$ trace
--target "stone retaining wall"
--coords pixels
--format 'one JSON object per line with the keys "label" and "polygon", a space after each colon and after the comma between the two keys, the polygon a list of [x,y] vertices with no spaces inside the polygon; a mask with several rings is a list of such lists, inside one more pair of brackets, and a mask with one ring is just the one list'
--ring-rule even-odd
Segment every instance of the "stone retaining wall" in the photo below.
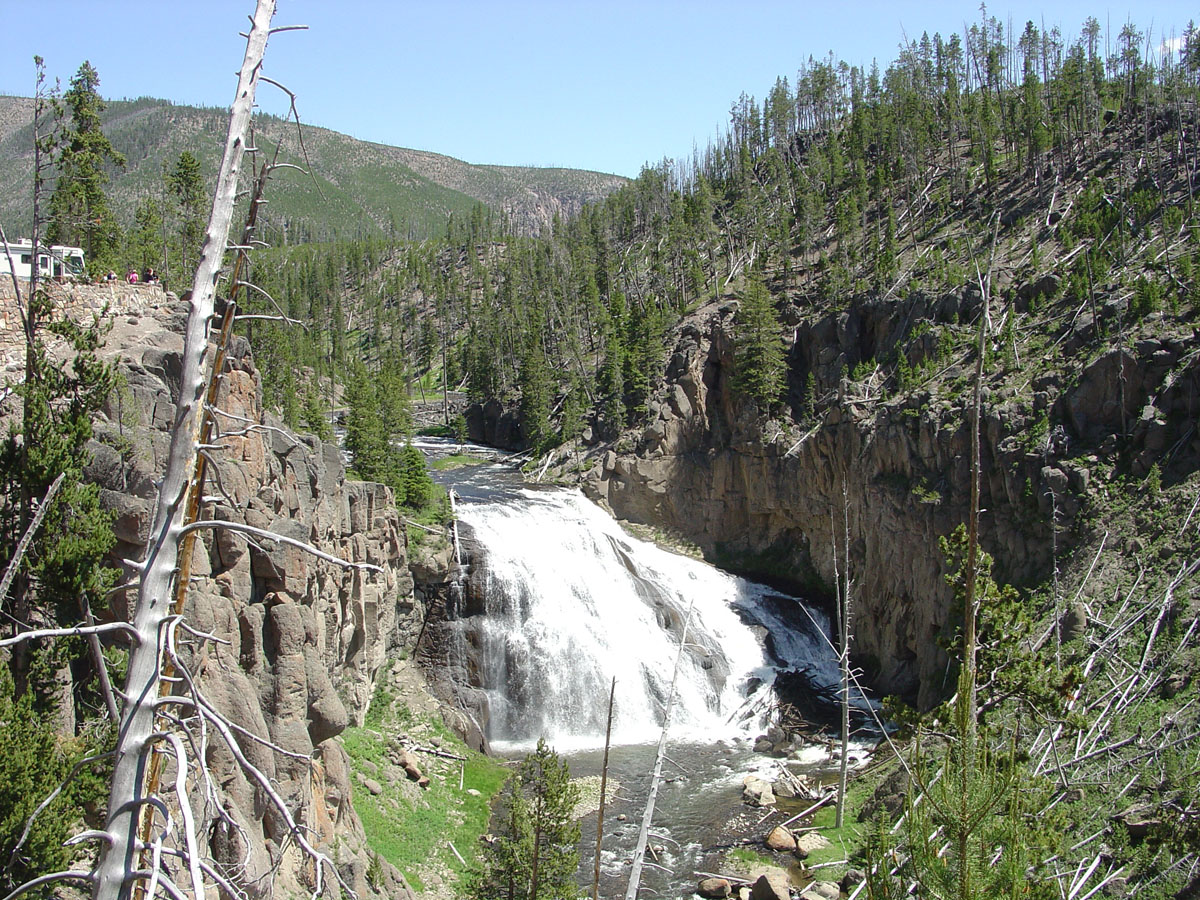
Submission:
{"label": "stone retaining wall", "polygon": [[[132,285],[118,281],[98,284],[49,283],[46,287],[57,308],[62,309],[75,321],[85,321],[93,315],[110,318],[121,316],[140,316],[151,310],[163,307],[174,298],[157,285],[142,284]],[[0,277],[0,373],[10,378],[24,369],[24,343],[20,312],[17,306],[11,277]],[[23,296],[28,289],[28,281],[19,278],[18,282]]]}

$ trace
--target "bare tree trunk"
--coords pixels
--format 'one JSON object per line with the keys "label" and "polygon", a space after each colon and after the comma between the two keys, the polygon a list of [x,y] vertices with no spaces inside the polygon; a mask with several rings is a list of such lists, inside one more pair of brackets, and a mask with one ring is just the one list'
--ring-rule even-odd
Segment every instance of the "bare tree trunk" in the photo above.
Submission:
{"label": "bare tree trunk", "polygon": [[449,425],[447,352],[446,326],[445,321],[446,314],[444,311],[441,317],[441,352],[442,374],[442,390],[443,424]]}
{"label": "bare tree trunk", "polygon": [[692,608],[690,603],[686,617],[674,666],[672,681],[665,710],[664,719],[647,801],[632,861],[631,871],[624,900],[636,900],[639,887],[642,867],[659,784],[662,777],[662,767],[666,746],[671,714],[676,695],[676,684],[680,664],[687,640],[687,634],[690,623]]}
{"label": "bare tree trunk", "polygon": [[998,217],[995,222],[989,258],[986,271],[976,271],[982,300],[979,322],[976,365],[972,402],[970,499],[964,597],[964,622],[962,675],[959,686],[961,715],[960,720],[961,733],[967,746],[973,747],[977,728],[977,689],[976,666],[977,640],[977,605],[976,592],[980,495],[982,382],[990,322],[990,298],[991,276],[999,225]]}
{"label": "bare tree trunk", "polygon": [[843,578],[839,609],[839,648],[841,679],[841,756],[839,772],[839,783],[835,822],[835,828],[843,828],[848,777],[850,686],[850,647],[851,587],[849,549],[848,493],[845,480],[843,476],[843,511],[844,515]]}
{"label": "bare tree trunk", "polygon": [[614,675],[611,683],[606,732],[606,739],[602,765],[599,806],[597,822],[596,849],[594,867],[592,900],[599,900],[599,885],[601,861],[602,832],[606,802],[606,788],[608,769],[608,764],[615,693],[616,679]]}
{"label": "bare tree trunk", "polygon": [[[35,57],[36,81],[32,129],[34,161],[33,166],[31,261],[28,293],[23,302],[11,254],[8,258],[17,307],[22,321],[25,354],[24,384],[31,385],[38,381],[36,345],[40,315],[37,301],[39,290],[39,254],[41,235],[41,198],[45,168],[50,164],[43,127],[49,101],[44,88],[45,72],[42,57]],[[12,586],[13,599],[12,610],[19,627],[28,626],[30,617],[29,576],[23,567],[18,566]],[[26,690],[31,657],[30,645],[23,643],[13,648],[13,670],[15,695],[21,696]],[[29,472],[28,454],[30,447],[31,419],[30,404],[26,401],[22,406],[22,440],[19,448],[21,472]],[[28,484],[22,479],[19,494],[19,531],[28,529],[33,513],[33,498]],[[5,253],[9,252],[5,240]]]}
{"label": "bare tree trunk", "polygon": [[[143,790],[143,776],[155,735],[155,719],[162,648],[166,627],[174,611],[171,601],[189,492],[201,489],[192,480],[202,419],[209,329],[215,306],[216,286],[229,234],[245,142],[275,0],[259,0],[248,38],[211,214],[193,284],[186,330],[180,393],[169,454],[151,530],[146,557],[142,564],[134,626],[138,637],[131,650],[108,808],[108,819],[93,882],[95,900],[124,900],[129,894],[139,854],[138,823],[141,808],[151,802]],[[203,896],[196,860],[191,866],[196,896]]]}
{"label": "bare tree trunk", "polygon": [[963,654],[956,707],[961,758],[958,764],[958,822],[962,823],[956,836],[958,873],[957,883],[958,897],[964,900],[970,897],[974,870],[970,850],[970,841],[976,829],[966,825],[972,818],[971,780],[978,760],[977,645],[977,580],[980,495],[982,382],[990,323],[990,298],[991,276],[999,224],[997,216],[986,272],[976,271],[982,300],[979,322],[977,354],[972,403],[970,500],[964,598]]}

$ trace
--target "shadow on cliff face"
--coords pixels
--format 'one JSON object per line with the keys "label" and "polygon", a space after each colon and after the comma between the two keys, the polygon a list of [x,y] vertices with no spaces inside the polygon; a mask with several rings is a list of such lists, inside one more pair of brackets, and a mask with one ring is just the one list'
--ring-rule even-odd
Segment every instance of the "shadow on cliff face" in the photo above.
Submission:
{"label": "shadow on cliff face", "polygon": [[[880,691],[901,694],[927,707],[939,699],[946,658],[937,641],[951,615],[951,597],[938,540],[965,519],[969,485],[969,433],[961,407],[933,401],[929,393],[857,395],[846,386],[847,366],[895,345],[915,315],[952,320],[979,299],[964,296],[957,301],[865,302],[795,327],[789,357],[790,398],[802,416],[766,417],[737,397],[733,384],[732,304],[713,302],[682,327],[667,369],[668,380],[651,406],[651,421],[627,453],[610,453],[593,475],[588,489],[621,517],[668,527],[693,540],[711,561],[733,572],[827,604],[833,579],[834,541],[843,542],[847,517],[856,606],[856,650]],[[995,406],[985,411],[984,545],[997,558],[998,575],[1018,583],[1037,583],[1050,570],[1048,528],[1025,485],[1039,482],[1043,463],[1018,443],[1002,443],[1024,427],[1023,417]]]}
{"label": "shadow on cliff face", "polygon": [[[691,539],[721,568],[825,601],[833,580],[833,549],[848,517],[857,615],[855,648],[881,691],[910,696],[925,708],[943,696],[947,659],[938,642],[954,616],[939,540],[967,518],[970,481],[969,387],[974,372],[972,331],[982,303],[977,288],[936,298],[852,299],[845,308],[815,316],[791,306],[788,411],[782,418],[763,416],[733,390],[732,303],[715,300],[682,325],[647,427],[621,452],[610,452],[590,476],[588,490],[621,517],[667,527]],[[981,540],[1001,582],[1032,589],[1092,536],[1105,510],[1093,483],[1096,472],[1143,479],[1156,467],[1165,486],[1184,479],[1200,467],[1200,356],[1196,334],[1146,337],[1121,348],[1095,350],[1096,325],[1084,314],[1051,324],[1063,358],[1031,368],[993,358],[981,395]],[[908,383],[900,382],[901,356],[907,371],[934,371]],[[853,378],[852,371],[870,362],[872,376]],[[959,341],[950,352],[940,342],[949,336]]]}

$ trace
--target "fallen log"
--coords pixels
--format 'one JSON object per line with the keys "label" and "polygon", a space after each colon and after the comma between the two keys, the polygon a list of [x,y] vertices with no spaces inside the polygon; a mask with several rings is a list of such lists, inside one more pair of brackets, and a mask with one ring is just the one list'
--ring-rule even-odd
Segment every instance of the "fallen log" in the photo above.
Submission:
{"label": "fallen log", "polygon": [[401,744],[406,750],[410,750],[449,759],[460,761],[465,761],[467,757],[460,755],[441,750],[437,748],[427,747],[415,744],[407,744],[402,740]]}
{"label": "fallen log", "polygon": [[834,800],[837,795],[831,792],[825,795],[812,805],[801,812],[791,817],[781,824],[786,826],[807,816],[815,812],[823,806]]}

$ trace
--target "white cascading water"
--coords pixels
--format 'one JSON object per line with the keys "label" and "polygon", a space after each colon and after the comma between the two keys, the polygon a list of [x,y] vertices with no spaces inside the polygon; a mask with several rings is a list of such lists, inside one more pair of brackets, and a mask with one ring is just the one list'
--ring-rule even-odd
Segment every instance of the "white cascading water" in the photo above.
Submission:
{"label": "white cascading water", "polygon": [[782,599],[775,592],[627,535],[609,515],[574,490],[522,491],[499,502],[463,504],[458,513],[485,551],[486,616],[478,627],[480,681],[489,698],[491,740],[520,746],[543,737],[560,749],[602,743],[610,679],[618,679],[612,740],[620,745],[658,740],[685,621],[687,626],[671,717],[672,735],[708,741],[741,735],[761,724],[747,711],[763,705],[779,662],[837,679],[831,654],[817,628],[828,631],[823,621],[807,634],[789,628],[787,642],[774,641],[772,647],[781,660],[771,660],[763,646],[763,633],[785,629],[770,608]]}

